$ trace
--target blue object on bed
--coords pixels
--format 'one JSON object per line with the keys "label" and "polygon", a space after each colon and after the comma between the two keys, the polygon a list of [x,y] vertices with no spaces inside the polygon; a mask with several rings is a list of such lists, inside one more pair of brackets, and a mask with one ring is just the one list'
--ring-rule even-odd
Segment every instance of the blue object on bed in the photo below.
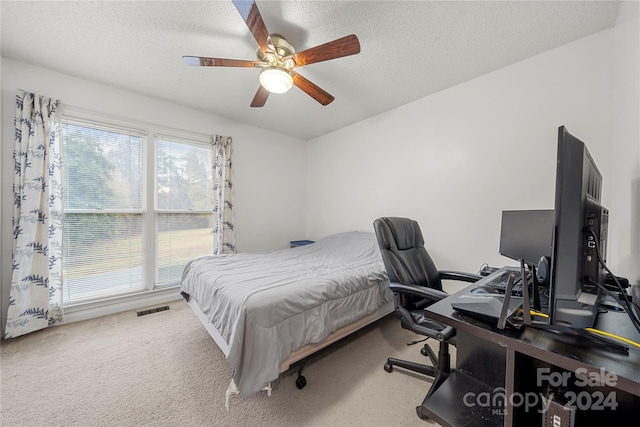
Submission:
{"label": "blue object on bed", "polygon": [[308,245],[314,243],[314,241],[310,240],[295,240],[290,242],[290,246],[291,248]]}

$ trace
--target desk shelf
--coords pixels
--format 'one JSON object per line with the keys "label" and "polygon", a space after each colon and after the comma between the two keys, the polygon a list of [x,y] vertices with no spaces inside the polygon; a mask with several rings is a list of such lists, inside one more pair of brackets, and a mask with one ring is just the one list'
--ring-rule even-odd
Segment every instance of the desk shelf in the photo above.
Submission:
{"label": "desk shelf", "polygon": [[[527,354],[515,352],[515,371],[521,373],[528,373],[514,376],[514,394],[523,397],[523,402],[529,399],[529,405],[525,403],[512,407],[514,426],[538,427],[543,425],[543,405],[542,396],[546,396],[549,389],[552,388],[567,396],[576,408],[574,416],[575,426],[596,425],[636,425],[638,421],[637,408],[640,408],[640,396],[629,393],[618,387],[618,376],[608,372],[611,385],[607,385],[607,373],[599,370],[590,372],[597,378],[602,380],[603,384],[597,385],[589,385],[586,367],[580,371],[581,375],[577,378],[574,371],[561,368],[546,360],[534,358]],[[550,387],[557,383],[559,387]]]}
{"label": "desk shelf", "polygon": [[[504,407],[493,408],[491,404],[484,405],[484,396],[494,395],[494,388],[476,379],[460,370],[454,370],[449,377],[423,404],[421,408],[424,414],[442,425],[447,425],[467,427],[490,427],[502,425],[504,421]],[[460,407],[459,402],[463,402],[464,407]]]}

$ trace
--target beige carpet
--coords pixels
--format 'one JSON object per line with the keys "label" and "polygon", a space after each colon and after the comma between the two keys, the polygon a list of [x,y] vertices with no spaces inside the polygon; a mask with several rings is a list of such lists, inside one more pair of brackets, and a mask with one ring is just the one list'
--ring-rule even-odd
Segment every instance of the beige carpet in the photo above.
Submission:
{"label": "beige carpet", "polygon": [[249,398],[232,396],[228,413],[223,405],[231,371],[222,354],[185,302],[175,302],[168,311],[137,317],[135,311],[52,328],[2,343],[1,357],[0,425],[5,426],[354,426],[426,426],[434,423],[421,420],[415,415],[415,406],[421,403],[430,385],[430,379],[398,369],[389,375],[382,367],[388,355],[422,361],[426,359],[419,352],[420,344],[408,347],[405,343],[418,337],[402,328],[392,315],[364,329],[310,360],[303,371],[308,385],[300,391],[295,386],[296,372],[285,372],[273,384],[273,395],[268,398],[265,391]]}

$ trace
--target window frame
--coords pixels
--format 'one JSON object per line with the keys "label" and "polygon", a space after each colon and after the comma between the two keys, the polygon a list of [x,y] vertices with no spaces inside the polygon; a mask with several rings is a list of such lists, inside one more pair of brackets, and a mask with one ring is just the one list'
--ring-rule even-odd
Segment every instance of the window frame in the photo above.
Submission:
{"label": "window frame", "polygon": [[[159,285],[157,269],[158,250],[157,237],[157,213],[181,213],[173,210],[159,210],[157,206],[156,187],[158,178],[157,161],[157,139],[162,138],[167,140],[211,147],[211,135],[177,129],[136,120],[112,116],[70,106],[65,104],[61,109],[61,123],[73,123],[111,131],[121,132],[125,131],[142,137],[141,208],[132,210],[110,209],[95,210],[91,209],[65,209],[65,213],[126,213],[142,215],[143,273],[143,291],[94,298],[64,304],[65,314],[71,313],[73,319],[73,313],[86,309],[100,312],[104,307],[115,304],[133,308],[139,306],[141,300],[154,300],[165,301],[169,295],[179,295],[175,290],[180,286],[179,281],[174,283]],[[185,210],[185,213],[210,213],[207,211]]]}
{"label": "window frame", "polygon": [[[159,173],[158,175],[158,140],[190,145],[207,147],[212,150],[212,145],[210,141],[194,140],[191,138],[174,136],[166,134],[158,133],[154,135],[153,148],[154,183],[153,186],[153,231],[158,237],[158,214],[209,214],[213,215],[213,205],[211,211],[196,209],[175,209],[159,208],[157,194]],[[158,265],[154,265],[153,273],[154,277],[153,283],[155,287],[162,289],[179,285],[179,283],[173,284],[160,284],[158,276]],[[158,240],[154,239],[155,246],[154,251],[154,261],[159,260],[159,249]]]}

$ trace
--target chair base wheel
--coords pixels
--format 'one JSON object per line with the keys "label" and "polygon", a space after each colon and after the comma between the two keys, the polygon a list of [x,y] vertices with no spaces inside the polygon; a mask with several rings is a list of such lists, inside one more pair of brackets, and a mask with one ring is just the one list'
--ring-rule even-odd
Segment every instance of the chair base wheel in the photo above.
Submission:
{"label": "chair base wheel", "polygon": [[384,366],[384,370],[389,373],[391,373],[393,369],[393,366],[389,363],[385,363]]}
{"label": "chair base wheel", "polygon": [[298,389],[302,389],[306,386],[307,382],[305,377],[301,375],[296,379],[296,386]]}

